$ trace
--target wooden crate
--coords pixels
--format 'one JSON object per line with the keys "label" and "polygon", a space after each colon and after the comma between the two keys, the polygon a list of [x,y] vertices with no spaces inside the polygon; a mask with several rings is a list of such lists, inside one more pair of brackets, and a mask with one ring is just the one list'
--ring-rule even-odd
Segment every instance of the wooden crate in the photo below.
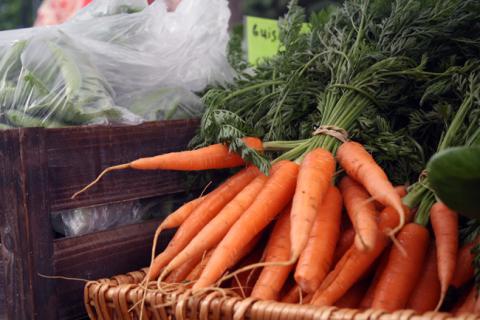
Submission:
{"label": "wooden crate", "polygon": [[81,319],[85,317],[82,297],[84,282],[48,279],[40,275],[56,275],[88,279],[96,279],[126,272],[145,266],[149,261],[152,236],[159,221],[149,221],[77,237],[54,239],[50,217],[50,212],[141,199],[184,192],[186,187],[184,174],[176,172],[140,172],[131,170],[113,173],[105,178],[100,184],[75,200],[71,200],[70,196],[91,180],[104,168],[111,165],[126,162],[141,156],[147,156],[184,149],[198,126],[198,120],[178,120],[147,123],[137,126],[97,127],[77,127],[57,129],[46,129],[36,128],[8,130],[0,133],[0,231],[4,273],[0,272],[4,301],[0,301],[0,307],[9,319]]}

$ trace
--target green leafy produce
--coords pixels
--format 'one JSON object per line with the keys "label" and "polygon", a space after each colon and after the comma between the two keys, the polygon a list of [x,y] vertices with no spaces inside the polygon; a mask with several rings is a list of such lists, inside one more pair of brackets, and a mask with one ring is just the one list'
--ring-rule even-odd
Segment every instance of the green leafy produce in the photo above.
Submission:
{"label": "green leafy produce", "polygon": [[438,153],[432,157],[428,164],[427,168],[430,185],[439,199],[452,209],[472,219],[480,219],[480,207],[478,200],[480,185],[480,146],[474,147],[460,147],[450,148]]}

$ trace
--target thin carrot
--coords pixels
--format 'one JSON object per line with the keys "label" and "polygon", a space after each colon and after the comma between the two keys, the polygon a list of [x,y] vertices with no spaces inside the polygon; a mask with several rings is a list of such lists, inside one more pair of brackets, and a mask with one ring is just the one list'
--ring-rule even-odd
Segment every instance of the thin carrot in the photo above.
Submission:
{"label": "thin carrot", "polygon": [[474,247],[480,240],[478,239],[474,241],[464,245],[458,251],[456,262],[456,267],[451,283],[452,286],[459,288],[466,284],[470,280],[474,277],[473,261],[474,257],[471,251]]}
{"label": "thin carrot", "polygon": [[372,309],[382,309],[391,312],[405,307],[412,292],[421,274],[422,268],[429,242],[429,231],[423,226],[416,223],[409,223],[403,227],[398,236],[398,240],[408,256],[405,256],[398,247],[394,246],[391,251],[389,256],[389,260],[380,278],[376,287],[372,304]]}
{"label": "thin carrot", "polygon": [[385,269],[386,265],[387,265],[390,252],[391,248],[387,248],[381,255],[372,280],[361,301],[359,305],[360,308],[366,309],[370,308],[374,297],[375,290],[381,275]]}
{"label": "thin carrot", "polygon": [[203,256],[199,259],[200,260],[196,259],[194,260],[198,262],[197,263],[193,269],[191,271],[186,277],[185,279],[189,281],[193,281],[197,280],[207,264],[210,258],[213,253],[214,249],[211,249]]}
{"label": "thin carrot", "polygon": [[188,262],[191,259],[195,259],[202,255],[204,251],[211,249],[219,243],[227,233],[232,226],[253,202],[267,180],[269,178],[263,174],[260,174],[242,190],[201,230],[183,250],[170,261],[163,271],[161,278],[169,272],[178,268],[183,264]]}
{"label": "thin carrot", "polygon": [[286,303],[299,303],[300,301],[300,297],[306,295],[306,293],[302,291],[298,284],[296,284],[291,288],[286,292],[286,293],[281,299],[280,301]]}
{"label": "thin carrot", "polygon": [[368,287],[368,283],[367,278],[359,281],[346,292],[345,295],[340,298],[335,304],[336,307],[341,308],[357,308],[361,301],[365,291]]}
{"label": "thin carrot", "polygon": [[440,296],[440,291],[441,291],[439,278],[437,268],[437,254],[434,241],[431,241],[431,244],[428,250],[427,256],[424,263],[422,274],[410,297],[407,307],[408,309],[412,309],[421,314],[425,313],[425,312],[434,310],[438,303]]}
{"label": "thin carrot", "polygon": [[441,202],[437,202],[431,207],[430,214],[430,219],[434,233],[437,249],[438,273],[441,285],[441,296],[438,302],[437,310],[443,302],[449,286],[455,272],[455,267],[458,248],[458,215]]}
{"label": "thin carrot", "polygon": [[[404,185],[397,185],[399,186],[395,186],[394,188],[397,194],[402,198],[406,196],[408,192],[407,187]],[[375,208],[379,211],[383,210],[385,206],[375,200],[374,202]]]}
{"label": "thin carrot", "polygon": [[[399,217],[395,209],[391,207],[387,207],[380,213],[379,220],[379,233],[374,247],[369,251],[361,251],[357,249],[355,245],[352,245],[335,267],[327,276],[322,284],[313,297],[312,303],[319,306],[328,306],[332,305],[340,298],[367,272],[389,243],[389,238],[384,234],[384,230],[390,229],[399,223]],[[406,219],[410,219],[409,214]]]}
{"label": "thin carrot", "polygon": [[399,215],[399,224],[392,229],[391,233],[393,234],[399,231],[405,223],[405,213],[403,209],[401,198],[395,190],[382,168],[376,163],[374,159],[365,149],[360,143],[349,141],[344,143],[338,148],[337,155],[337,159],[348,175],[363,185],[372,196],[386,207],[393,207]]}
{"label": "thin carrot", "polygon": [[[264,262],[280,262],[287,261],[289,257],[291,244],[290,241],[291,216],[289,208],[279,216],[271,233],[265,249],[264,258]],[[254,286],[251,297],[266,300],[278,300],[279,294],[285,283],[290,272],[293,268],[293,265],[276,266],[272,265],[266,265],[262,270]]]}
{"label": "thin carrot", "polygon": [[369,250],[375,245],[378,227],[376,219],[378,214],[372,201],[369,193],[357,182],[346,175],[339,183],[339,187],[343,195],[345,206],[349,215],[356,233],[355,244],[360,250]]}
{"label": "thin carrot", "polygon": [[186,279],[189,274],[196,268],[199,263],[203,262],[202,260],[202,256],[200,256],[193,259],[191,259],[177,268],[172,271],[164,281],[164,282],[171,283],[178,283]]}
{"label": "thin carrot", "polygon": [[207,197],[190,215],[180,227],[173,238],[169,243],[166,249],[159,255],[155,259],[149,271],[149,280],[157,278],[161,269],[169,263],[196,235],[211,219],[216,216],[225,205],[229,202],[248,184],[259,174],[259,170],[255,167],[251,166],[236,174],[228,179],[210,194]]}
{"label": "thin carrot", "polygon": [[[245,164],[242,158],[237,154],[229,151],[228,147],[223,144],[215,144],[200,149],[188,151],[173,152],[151,157],[141,158],[133,161],[129,163],[112,166],[105,169],[96,179],[81,190],[72,195],[72,199],[76,197],[90,188],[94,185],[107,173],[113,171],[126,169],[147,170],[169,170],[192,171],[227,168],[237,167]],[[256,150],[263,150],[262,141],[257,138],[249,137],[243,139],[246,145]]]}
{"label": "thin carrot", "polygon": [[356,234],[353,228],[351,227],[350,227],[345,230],[341,232],[339,240],[338,240],[334,255],[333,261],[332,262],[334,266],[341,258],[351,246],[354,242],[354,239]]}
{"label": "thin carrot", "polygon": [[342,197],[337,187],[331,186],[328,190],[324,198],[323,202],[318,208],[318,212],[313,225],[307,245],[300,256],[296,268],[294,278],[303,291],[309,293],[315,292],[331,268],[337,242],[339,238],[342,207]]}
{"label": "thin carrot", "polygon": [[281,212],[291,200],[295,190],[296,179],[298,174],[298,165],[293,162],[284,160],[277,163],[273,166],[278,166],[277,170],[271,174],[269,178],[253,203],[232,227],[217,248],[200,278],[196,283],[193,288],[198,289],[207,287],[215,283],[229,267],[237,262],[232,257],[232,253],[244,244],[248,242],[265,228],[275,216]]}
{"label": "thin carrot", "polygon": [[291,218],[292,222],[291,233],[291,261],[295,262],[299,257],[306,246],[309,239],[310,232],[315,220],[318,211],[318,207],[321,205],[330,185],[331,185],[335,169],[335,160],[333,156],[330,152],[320,148],[317,148],[306,155],[301,164],[298,176],[296,188],[292,203],[292,211]]}

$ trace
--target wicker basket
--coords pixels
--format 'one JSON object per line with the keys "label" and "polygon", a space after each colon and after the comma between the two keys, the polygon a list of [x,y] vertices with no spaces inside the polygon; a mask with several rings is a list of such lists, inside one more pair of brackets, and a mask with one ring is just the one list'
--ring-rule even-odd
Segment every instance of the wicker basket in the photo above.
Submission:
{"label": "wicker basket", "polygon": [[[159,292],[147,292],[143,314],[143,319],[165,319],[234,320],[252,319],[259,320],[301,320],[346,319],[372,320],[379,319],[383,320],[458,319],[480,319],[478,315],[466,315],[459,317],[453,317],[449,314],[445,313],[430,312],[422,315],[415,314],[413,310],[403,310],[393,313],[370,309],[366,310],[342,309],[334,307],[325,307],[321,308],[309,305],[290,304],[229,297],[224,297],[218,292],[213,292],[200,297],[191,297],[187,299],[176,298],[173,294],[167,297]],[[146,275],[146,269],[97,281],[88,282],[85,287],[84,294],[85,307],[91,319],[139,319],[140,313],[140,304],[143,294],[143,290],[139,285]]]}

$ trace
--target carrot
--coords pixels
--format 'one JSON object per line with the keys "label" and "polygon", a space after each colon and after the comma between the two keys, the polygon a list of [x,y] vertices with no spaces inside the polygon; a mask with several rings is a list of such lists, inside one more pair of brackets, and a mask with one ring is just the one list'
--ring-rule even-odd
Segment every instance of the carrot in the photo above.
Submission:
{"label": "carrot", "polygon": [[[280,262],[287,261],[289,257],[291,244],[290,241],[291,214],[289,209],[286,209],[279,217],[271,233],[264,252],[264,262]],[[285,283],[290,272],[293,268],[293,265],[278,266],[270,265],[266,265],[262,270],[251,294],[252,297],[264,300],[278,300],[279,294]]]}
{"label": "carrot", "polygon": [[[72,195],[72,199],[76,197],[90,188],[94,185],[107,173],[113,171],[126,169],[147,170],[169,170],[192,171],[227,168],[237,167],[244,164],[243,159],[237,154],[229,151],[228,147],[223,144],[215,144],[200,149],[188,151],[173,152],[151,157],[140,158],[129,163],[112,166],[105,169],[96,179],[81,190]],[[256,150],[263,150],[262,141],[257,138],[248,137],[243,139],[246,145]]]}
{"label": "carrot", "polygon": [[232,253],[244,244],[248,242],[265,228],[276,215],[282,211],[290,201],[295,191],[295,187],[298,170],[298,165],[293,162],[285,160],[278,162],[273,166],[279,168],[272,173],[255,200],[252,204],[232,227],[217,248],[200,278],[192,288],[197,289],[204,288],[211,285],[220,278],[225,271],[236,262],[232,257]]}
{"label": "carrot", "polygon": [[456,267],[451,283],[452,286],[459,288],[467,283],[471,279],[472,279],[474,275],[473,262],[474,257],[471,251],[474,247],[479,241],[479,239],[476,240],[461,247],[458,251],[456,262]]}
{"label": "carrot", "polygon": [[441,202],[437,202],[431,207],[430,214],[430,219],[434,233],[437,249],[438,273],[441,285],[441,296],[438,302],[437,311],[444,299],[451,281],[455,272],[455,267],[458,248],[458,216],[455,212],[451,210]]}
{"label": "carrot", "polygon": [[303,290],[308,293],[313,293],[320,285],[331,267],[336,245],[339,237],[342,208],[342,197],[339,191],[336,187],[331,186],[328,190],[324,198],[323,202],[318,208],[318,212],[313,225],[307,245],[300,256],[296,268],[294,277],[296,281]]}
{"label": "carrot", "polygon": [[333,261],[332,260],[333,265],[335,265],[345,253],[354,242],[355,234],[356,236],[354,229],[350,227],[343,231],[342,231],[335,250]]}
{"label": "carrot", "polygon": [[377,200],[386,207],[391,207],[395,209],[399,216],[399,224],[391,231],[392,235],[399,231],[405,223],[405,213],[403,209],[401,198],[396,191],[383,170],[361,144],[349,141],[344,143],[338,148],[337,155],[337,159],[348,175],[363,185],[369,193]]}
{"label": "carrot", "polygon": [[204,227],[182,251],[170,261],[163,271],[162,276],[186,263],[191,259],[195,259],[202,255],[204,251],[208,250],[217,245],[222,239],[231,227],[254,201],[258,193],[266,182],[268,177],[262,174],[260,174],[241,191]]}
{"label": "carrot", "polygon": [[423,263],[428,246],[429,240],[429,232],[425,227],[416,223],[409,223],[403,227],[398,236],[398,241],[405,251],[407,255],[402,254],[398,247],[394,246],[391,251],[389,257],[388,262],[380,278],[376,287],[372,304],[372,309],[382,309],[391,312],[404,308],[421,274]]}
{"label": "carrot", "polygon": [[[407,188],[405,185],[397,185],[399,186],[395,186],[394,188],[396,192],[400,197],[401,198],[405,197],[407,194],[408,193]],[[384,209],[384,207],[382,204],[375,200],[374,203],[376,210],[380,211]]]}
{"label": "carrot", "polygon": [[340,182],[339,187],[343,196],[346,209],[355,230],[356,231],[355,244],[360,250],[370,250],[375,244],[378,227],[376,222],[377,212],[374,203],[370,202],[371,196],[361,185],[351,178],[346,175]]}
{"label": "carrot", "polygon": [[474,284],[465,298],[465,300],[453,310],[451,311],[453,312],[455,316],[460,316],[464,314],[469,314],[474,312],[475,310],[476,303],[478,298],[478,291]]}
{"label": "carrot", "polygon": [[395,209],[391,207],[387,207],[380,213],[379,220],[379,227],[376,244],[370,251],[362,251],[357,249],[355,245],[352,245],[335,267],[327,276],[322,284],[313,297],[312,303],[319,306],[328,306],[332,305],[340,298],[367,272],[389,243],[388,239],[383,230],[390,229],[399,223],[399,217]]}
{"label": "carrot", "polygon": [[191,259],[177,268],[172,271],[164,281],[168,283],[178,283],[186,279],[189,275],[199,264],[199,263],[203,263],[202,258],[204,257],[200,256],[193,259]]}
{"label": "carrot", "polygon": [[205,200],[196,208],[179,228],[173,238],[169,243],[166,249],[159,255],[155,259],[149,271],[150,279],[157,278],[161,269],[169,263],[196,235],[212,218],[216,216],[225,205],[229,202],[252,180],[259,174],[259,170],[255,167],[251,166],[236,174],[228,179],[215,190],[209,194]]}
{"label": "carrot", "polygon": [[[241,296],[245,298],[250,296],[252,290],[254,285],[258,278],[261,270],[259,268],[240,273],[235,277],[232,280],[230,287],[232,287],[234,292]],[[255,263],[259,263],[262,259],[264,250],[263,246],[255,246],[249,254],[245,258],[240,261],[234,269],[238,269]]]}
{"label": "carrot", "polygon": [[378,265],[377,265],[374,276],[359,305],[360,308],[366,309],[370,308],[374,297],[375,290],[381,275],[385,269],[386,265],[387,265],[391,247],[383,252],[379,259]]}
{"label": "carrot", "polygon": [[361,301],[365,291],[367,289],[368,285],[367,279],[363,279],[350,288],[335,304],[336,307],[341,308],[357,308]]}
{"label": "carrot", "polygon": [[281,299],[280,301],[284,303],[299,303],[300,301],[300,297],[305,295],[305,293],[301,291],[301,288],[297,285],[299,284],[296,284],[290,288]]}
{"label": "carrot", "polygon": [[203,256],[199,259],[194,260],[198,262],[197,263],[190,273],[186,276],[186,280],[190,281],[194,281],[198,279],[201,273],[204,269],[210,258],[213,253],[214,249],[211,249]]}
{"label": "carrot", "polygon": [[320,148],[317,148],[306,155],[301,164],[298,176],[296,188],[292,203],[291,226],[291,259],[294,263],[299,257],[306,246],[309,239],[310,232],[315,220],[318,211],[318,207],[321,205],[330,185],[331,185],[335,169],[335,161],[333,156],[330,152]]}
{"label": "carrot", "polygon": [[412,309],[421,314],[435,309],[438,303],[440,296],[440,291],[441,291],[437,268],[437,254],[434,241],[432,241],[427,254],[423,267],[422,275],[419,280],[414,289],[407,304],[407,309]]}

